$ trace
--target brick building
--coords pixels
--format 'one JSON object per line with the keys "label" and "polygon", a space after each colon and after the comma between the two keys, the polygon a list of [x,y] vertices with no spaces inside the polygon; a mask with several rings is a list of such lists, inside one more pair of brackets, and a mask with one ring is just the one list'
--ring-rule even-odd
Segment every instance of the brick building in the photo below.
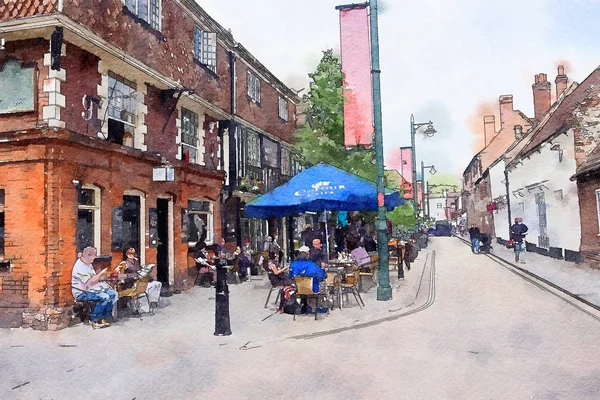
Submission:
{"label": "brick building", "polygon": [[0,0],[0,37],[5,48],[0,49],[0,277],[0,326],[31,326],[38,329],[57,329],[66,326],[71,297],[70,274],[77,252],[87,245],[95,245],[102,256],[98,261],[115,265],[129,246],[137,248],[142,263],[155,263],[154,276],[170,289],[188,289],[193,283],[188,253],[203,232],[208,243],[223,233],[223,203],[235,197],[249,161],[270,188],[294,172],[291,150],[298,96],[283,84],[192,0],[110,0],[106,1],[76,0]]}
{"label": "brick building", "polygon": [[495,231],[494,218],[490,208],[494,198],[502,194],[493,193],[496,183],[501,185],[501,179],[495,179],[495,175],[491,172],[496,162],[520,137],[515,136],[515,127],[519,126],[525,133],[532,127],[532,121],[520,111],[514,109],[513,95],[504,95],[499,97],[500,129],[496,132],[495,117],[491,115],[484,117],[484,128],[485,146],[471,161],[463,173],[463,205],[467,212],[467,225],[473,224],[479,227],[482,232],[494,237]]}

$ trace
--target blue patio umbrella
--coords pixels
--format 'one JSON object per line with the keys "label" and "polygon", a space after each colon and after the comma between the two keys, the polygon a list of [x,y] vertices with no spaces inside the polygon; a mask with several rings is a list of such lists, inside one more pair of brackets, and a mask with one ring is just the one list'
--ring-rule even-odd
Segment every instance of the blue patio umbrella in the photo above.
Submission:
{"label": "blue patio umbrella", "polygon": [[[376,184],[356,175],[324,163],[320,163],[303,171],[292,178],[285,184],[249,202],[245,207],[245,212],[248,217],[255,218],[283,217],[306,212],[320,212],[326,210],[351,211],[374,211],[378,210]],[[405,203],[399,192],[387,190],[383,200],[386,208],[390,210]]]}

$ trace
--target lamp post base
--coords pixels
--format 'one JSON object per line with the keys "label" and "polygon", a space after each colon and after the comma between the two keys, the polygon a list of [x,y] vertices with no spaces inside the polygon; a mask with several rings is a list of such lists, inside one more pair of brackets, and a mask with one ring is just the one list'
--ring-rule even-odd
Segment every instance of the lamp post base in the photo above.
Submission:
{"label": "lamp post base", "polygon": [[385,286],[378,286],[377,289],[377,300],[380,301],[387,301],[392,299],[392,287],[389,285]]}

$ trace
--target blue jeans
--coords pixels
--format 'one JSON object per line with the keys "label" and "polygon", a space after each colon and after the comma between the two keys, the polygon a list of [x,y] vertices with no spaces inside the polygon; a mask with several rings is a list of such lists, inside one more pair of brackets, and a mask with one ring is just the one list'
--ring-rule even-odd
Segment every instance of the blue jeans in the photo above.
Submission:
{"label": "blue jeans", "polygon": [[478,238],[473,238],[475,239],[471,239],[471,244],[472,250],[475,254],[475,252],[479,252],[479,244],[480,242]]}
{"label": "blue jeans", "polygon": [[93,301],[97,302],[93,312],[90,318],[92,321],[96,322],[102,319],[106,319],[112,315],[113,305],[117,298],[117,292],[111,289],[106,289],[100,292],[84,292],[77,296],[77,301]]}
{"label": "blue jeans", "polygon": [[514,251],[516,256],[520,256],[521,253],[525,251],[526,247],[525,242],[515,242],[515,244]]}

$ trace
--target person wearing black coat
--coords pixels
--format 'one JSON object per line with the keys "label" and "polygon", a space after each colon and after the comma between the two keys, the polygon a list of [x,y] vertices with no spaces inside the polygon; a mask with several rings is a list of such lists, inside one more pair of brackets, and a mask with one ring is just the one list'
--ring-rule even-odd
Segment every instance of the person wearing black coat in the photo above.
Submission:
{"label": "person wearing black coat", "polygon": [[469,229],[468,231],[470,236],[471,242],[471,247],[472,251],[474,254],[478,254],[479,252],[480,232],[479,228],[472,224]]}

